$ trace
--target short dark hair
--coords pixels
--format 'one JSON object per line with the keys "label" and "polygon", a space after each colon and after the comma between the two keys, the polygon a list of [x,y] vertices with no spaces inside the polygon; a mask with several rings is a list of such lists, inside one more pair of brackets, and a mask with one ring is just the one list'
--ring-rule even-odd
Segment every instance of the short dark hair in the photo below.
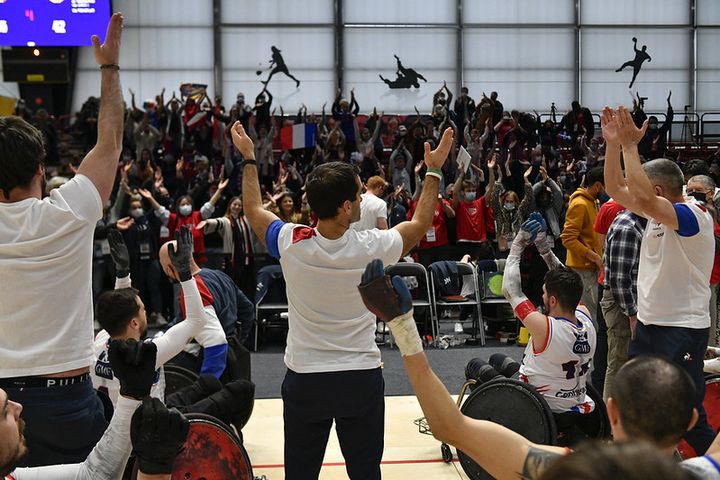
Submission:
{"label": "short dark hair", "polygon": [[123,288],[103,292],[98,298],[95,309],[95,318],[103,329],[106,330],[111,337],[121,335],[127,327],[131,319],[138,315],[140,308],[137,301],[139,294],[137,290],[133,288]]}
{"label": "short dark hair", "polygon": [[594,167],[588,171],[586,179],[586,187],[590,187],[596,183],[596,182],[600,182],[604,187],[604,171],[603,167]]}
{"label": "short dark hair", "polygon": [[[650,478],[673,480],[690,480],[694,478],[693,474],[679,466],[677,461],[660,452],[656,446],[646,442],[636,442],[608,443],[595,440],[582,443],[571,455],[558,455],[556,460],[539,476],[540,480],[578,479],[591,480],[603,480],[613,478],[621,478],[625,480],[644,480]],[[552,459],[550,452],[542,452]]]}
{"label": "short dark hair", "polygon": [[39,130],[21,118],[16,116],[0,117],[0,192],[9,197],[11,190],[17,187],[27,187],[36,173],[39,166],[43,164],[46,155],[43,137]]}
{"label": "short dark hair", "polygon": [[554,296],[562,307],[569,310],[575,310],[579,304],[583,291],[583,286],[582,279],[578,273],[566,267],[560,267],[547,272],[544,278],[545,288],[548,296]]}
{"label": "short dark hair", "polygon": [[659,184],[672,195],[681,195],[683,190],[684,180],[684,176],[682,171],[678,165],[673,161],[665,158],[658,158],[643,164],[643,169],[651,181]]}
{"label": "short dark hair", "polygon": [[646,439],[664,448],[674,446],[685,434],[691,421],[696,395],[695,384],[687,372],[678,365],[664,358],[651,356],[639,356],[624,364],[617,373],[608,394],[617,404],[623,428],[628,435],[635,439]]}
{"label": "short dark hair", "polygon": [[699,159],[692,159],[686,163],[683,171],[685,175],[689,177],[699,175],[709,175],[709,167],[708,163],[703,160]]}
{"label": "short dark hair", "polygon": [[355,201],[359,190],[358,177],[358,169],[350,164],[342,162],[330,162],[316,167],[308,176],[305,188],[307,193],[308,203],[319,219],[328,219],[336,216],[339,209],[345,201]]}

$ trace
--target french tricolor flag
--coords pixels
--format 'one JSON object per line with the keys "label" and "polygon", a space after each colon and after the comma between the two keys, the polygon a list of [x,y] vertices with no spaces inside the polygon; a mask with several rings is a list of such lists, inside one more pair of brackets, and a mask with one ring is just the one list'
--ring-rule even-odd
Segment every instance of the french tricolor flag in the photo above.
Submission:
{"label": "french tricolor flag", "polygon": [[281,142],[281,149],[286,150],[314,147],[316,143],[316,131],[317,127],[315,123],[303,123],[281,128],[281,134],[280,132]]}

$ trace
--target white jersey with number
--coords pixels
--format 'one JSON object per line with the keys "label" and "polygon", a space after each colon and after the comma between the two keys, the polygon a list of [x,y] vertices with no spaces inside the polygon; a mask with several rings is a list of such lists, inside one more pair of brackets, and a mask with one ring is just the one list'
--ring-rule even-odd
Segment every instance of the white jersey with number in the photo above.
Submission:
{"label": "white jersey with number", "polygon": [[543,396],[554,413],[575,412],[584,414],[593,411],[595,405],[592,399],[587,395],[586,384],[596,346],[596,332],[589,315],[577,308],[576,315],[578,325],[565,318],[547,316],[548,334],[545,344],[536,351],[532,341],[528,342],[521,367],[519,371],[521,380],[534,386],[538,392]]}

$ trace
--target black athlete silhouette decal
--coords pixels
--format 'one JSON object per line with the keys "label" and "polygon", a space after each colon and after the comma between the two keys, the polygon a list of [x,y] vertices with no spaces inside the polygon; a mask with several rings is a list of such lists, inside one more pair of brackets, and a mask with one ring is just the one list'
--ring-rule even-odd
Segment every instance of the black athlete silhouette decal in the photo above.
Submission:
{"label": "black athlete silhouette decal", "polygon": [[388,85],[392,89],[408,89],[412,87],[419,88],[419,80],[427,81],[424,77],[413,69],[404,67],[401,62],[398,56],[394,54],[397,64],[397,68],[396,72],[397,78],[393,81],[385,78],[381,75],[379,75],[380,79]]}
{"label": "black athlete silhouette decal", "polygon": [[[275,46],[271,46],[272,54],[272,59],[269,61],[271,70],[268,77],[265,81],[260,81],[263,85],[267,86],[273,76],[277,73],[283,73],[290,78],[296,82],[296,88],[300,86],[300,81],[290,73],[281,54],[281,50],[280,50]],[[257,70],[256,72],[257,76],[262,74],[262,70]]]}
{"label": "black athlete silhouette decal", "polygon": [[633,74],[632,79],[629,85],[629,88],[633,88],[632,87],[645,59],[649,62],[651,61],[650,55],[646,51],[648,46],[643,45],[641,51],[637,47],[637,38],[633,36],[632,40],[634,45],[635,57],[634,59],[626,62],[619,68],[615,71],[620,73],[624,68],[629,67],[633,67]]}

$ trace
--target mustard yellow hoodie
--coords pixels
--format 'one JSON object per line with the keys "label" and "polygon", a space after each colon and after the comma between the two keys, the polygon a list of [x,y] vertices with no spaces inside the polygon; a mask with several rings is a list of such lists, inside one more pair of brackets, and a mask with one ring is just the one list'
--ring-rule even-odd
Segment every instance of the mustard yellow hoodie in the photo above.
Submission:
{"label": "mustard yellow hoodie", "polygon": [[587,270],[596,270],[595,264],[586,258],[588,250],[592,250],[602,257],[602,246],[598,244],[594,226],[597,214],[598,201],[583,188],[579,188],[571,195],[563,229],[560,236],[563,244],[567,251],[566,265],[573,268]]}

